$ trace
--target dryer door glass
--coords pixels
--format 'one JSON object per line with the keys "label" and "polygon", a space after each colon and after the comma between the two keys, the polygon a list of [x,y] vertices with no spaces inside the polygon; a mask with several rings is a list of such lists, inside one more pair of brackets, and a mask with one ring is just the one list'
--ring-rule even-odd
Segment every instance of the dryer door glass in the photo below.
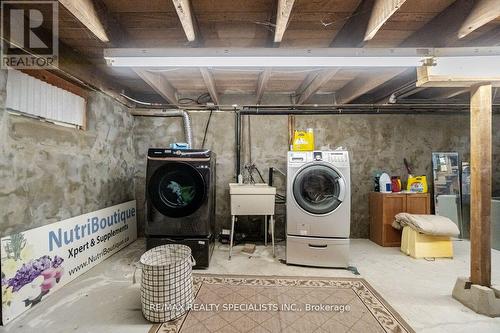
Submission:
{"label": "dryer door glass", "polygon": [[150,180],[148,187],[148,193],[152,203],[158,211],[167,216],[174,217],[180,217],[187,216],[195,212],[202,204],[205,197],[205,183],[202,176],[193,166],[183,163],[168,163],[157,169]]}
{"label": "dryer door glass", "polygon": [[307,167],[298,172],[293,183],[293,195],[298,205],[307,212],[314,214],[321,215],[327,214],[333,212],[343,201],[345,193],[345,182],[339,173],[334,169],[325,165],[318,164]]}

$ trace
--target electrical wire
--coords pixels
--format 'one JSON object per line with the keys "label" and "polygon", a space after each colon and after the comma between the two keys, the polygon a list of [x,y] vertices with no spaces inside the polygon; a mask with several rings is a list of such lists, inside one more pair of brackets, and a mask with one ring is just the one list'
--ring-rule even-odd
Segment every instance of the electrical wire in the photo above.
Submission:
{"label": "electrical wire", "polygon": [[197,104],[197,100],[191,98],[183,97],[184,98],[179,98],[178,101],[179,104],[182,105]]}
{"label": "electrical wire", "polygon": [[178,103],[181,105],[186,105],[195,104],[202,105],[212,101],[211,97],[209,93],[204,93],[200,95],[195,99],[187,97],[180,98],[178,99]]}
{"label": "electrical wire", "polygon": [[255,165],[255,170],[256,170],[259,176],[263,183],[265,183],[265,182],[264,178],[263,178],[261,173],[257,167]]}
{"label": "electrical wire", "polygon": [[202,144],[202,146],[200,147],[204,148],[206,140],[207,133],[209,126],[210,122],[213,112],[213,110],[210,110],[210,113],[205,127],[203,139]]}
{"label": "electrical wire", "polygon": [[[202,94],[196,99],[196,103],[199,104],[205,104],[209,102],[213,102],[211,97],[209,93],[205,93],[203,94]],[[205,98],[205,102],[204,100]]]}

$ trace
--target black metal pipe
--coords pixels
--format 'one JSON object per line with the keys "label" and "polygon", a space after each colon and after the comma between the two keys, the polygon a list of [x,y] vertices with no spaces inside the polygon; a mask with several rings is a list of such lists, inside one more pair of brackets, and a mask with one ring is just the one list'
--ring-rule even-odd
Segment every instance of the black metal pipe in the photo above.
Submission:
{"label": "black metal pipe", "polygon": [[236,162],[235,179],[237,183],[238,181],[238,177],[240,173],[241,167],[241,116],[240,111],[236,111],[235,114],[235,127],[236,157]]}
{"label": "black metal pipe", "polygon": [[273,186],[273,176],[274,168],[272,167],[269,168],[268,177],[268,184],[269,186]]}
{"label": "black metal pipe", "polygon": [[386,96],[383,97],[394,95],[396,99],[401,98],[415,90],[419,89],[420,88],[416,87],[416,80],[415,80],[401,87],[395,91],[390,94]]}
{"label": "black metal pipe", "polygon": [[[264,110],[269,109],[283,109],[306,110],[335,110],[339,109],[352,110],[367,110],[365,111],[380,109],[403,110],[409,107],[419,108],[461,108],[470,106],[469,102],[462,102],[456,103],[456,100],[452,103],[443,100],[433,103],[419,103],[412,105],[411,103],[405,104],[332,104],[316,104],[312,105],[308,104],[282,105],[242,105],[242,110],[253,109],[260,109]],[[494,106],[500,106],[500,104],[493,103]]]}
{"label": "black metal pipe", "polygon": [[357,110],[341,110],[343,109],[335,110],[288,110],[278,109],[256,110],[242,110],[241,113],[243,115],[370,115],[393,114],[442,114],[446,115],[455,114],[467,114],[469,111],[468,107],[463,109],[441,110],[410,110],[406,113],[400,112],[402,111],[386,110],[382,109],[378,110],[365,111]]}

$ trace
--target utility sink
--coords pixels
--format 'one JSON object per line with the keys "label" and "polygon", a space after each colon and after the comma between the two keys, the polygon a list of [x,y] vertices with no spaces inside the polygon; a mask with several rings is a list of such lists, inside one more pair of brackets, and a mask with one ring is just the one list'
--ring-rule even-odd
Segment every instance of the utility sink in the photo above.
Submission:
{"label": "utility sink", "polygon": [[231,202],[231,215],[274,215],[275,198],[276,188],[264,183],[250,184],[246,184],[230,183],[229,185]]}
{"label": "utility sink", "polygon": [[263,183],[249,184],[229,183],[230,190],[230,194],[245,195],[243,194],[254,195],[260,194],[269,195],[276,195],[276,188],[268,185],[269,184]]}

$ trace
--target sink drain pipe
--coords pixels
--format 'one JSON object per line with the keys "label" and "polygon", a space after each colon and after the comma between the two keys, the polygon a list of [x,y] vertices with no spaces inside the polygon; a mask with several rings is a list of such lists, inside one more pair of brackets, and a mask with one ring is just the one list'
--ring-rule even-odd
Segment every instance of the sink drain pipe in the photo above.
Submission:
{"label": "sink drain pipe", "polygon": [[235,114],[235,142],[236,156],[235,177],[235,181],[238,182],[238,178],[240,173],[241,173],[241,116],[240,111],[236,111]]}
{"label": "sink drain pipe", "polygon": [[192,131],[191,118],[188,112],[184,110],[174,109],[158,109],[142,110],[132,109],[130,113],[134,116],[159,117],[183,117],[183,124],[185,139],[190,148],[194,148],[193,145],[193,136]]}

